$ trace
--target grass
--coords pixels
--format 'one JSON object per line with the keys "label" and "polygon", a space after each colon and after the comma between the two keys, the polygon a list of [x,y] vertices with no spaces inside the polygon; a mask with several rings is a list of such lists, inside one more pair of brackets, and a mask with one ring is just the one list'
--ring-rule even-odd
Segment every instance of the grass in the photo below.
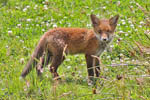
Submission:
{"label": "grass", "polygon": [[[48,1],[40,0],[1,0],[0,3],[0,80],[0,99],[3,100],[53,100],[51,99],[58,100],[119,100],[150,100],[150,77],[149,79],[150,71],[150,18],[150,7],[147,5],[150,5],[150,0],[120,0],[122,1],[114,0],[100,0],[102,1],[97,0],[91,1],[93,0],[46,0]],[[96,90],[97,94],[93,94],[95,87],[93,86],[88,86],[87,81],[87,76],[86,65],[85,60],[83,55],[69,56],[59,68],[59,72],[62,77],[62,82],[60,83],[53,81],[51,74],[47,68],[44,69],[43,78],[41,79],[37,77],[35,69],[26,77],[26,80],[20,80],[19,78],[22,70],[27,62],[37,43],[40,38],[46,31],[55,27],[82,27],[91,28],[91,24],[89,16],[91,13],[96,14],[100,18],[108,18],[111,16],[118,14],[120,15],[120,19],[117,28],[116,32],[116,36],[109,50],[101,56],[101,68],[102,70],[101,75],[107,78],[100,78],[97,82],[97,86]],[[130,64],[125,66],[121,65],[120,66],[117,64],[122,64]],[[116,64],[118,65],[112,67],[111,64]]]}

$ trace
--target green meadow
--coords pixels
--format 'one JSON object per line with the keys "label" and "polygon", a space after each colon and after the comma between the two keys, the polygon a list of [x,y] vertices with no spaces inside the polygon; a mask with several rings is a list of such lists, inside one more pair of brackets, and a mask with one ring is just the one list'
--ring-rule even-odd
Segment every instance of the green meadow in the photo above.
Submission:
{"label": "green meadow", "polygon": [[[150,100],[150,0],[81,0],[0,0],[0,100]],[[63,63],[59,68],[58,71],[62,79],[59,82],[52,79],[52,75],[49,71],[49,67],[45,67],[43,72],[42,77],[38,77],[35,68],[30,72],[24,80],[19,78],[24,67],[29,59],[37,44],[41,36],[47,31],[55,27],[69,27],[92,28],[90,20],[90,14],[94,14],[101,18],[109,18],[119,13],[120,17],[118,24],[115,34],[115,37],[109,48],[103,54],[100,58],[101,62],[101,71],[100,75],[101,77],[97,80],[95,85],[88,85],[86,64],[85,60],[84,55],[80,54],[74,55],[68,55]]]}

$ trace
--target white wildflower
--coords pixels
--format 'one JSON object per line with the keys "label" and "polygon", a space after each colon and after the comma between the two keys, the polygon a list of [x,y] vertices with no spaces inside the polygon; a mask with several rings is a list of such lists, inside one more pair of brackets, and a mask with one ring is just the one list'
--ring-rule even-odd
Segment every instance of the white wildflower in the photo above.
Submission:
{"label": "white wildflower", "polygon": [[24,43],[24,41],[22,40],[19,41],[22,43]]}
{"label": "white wildflower", "polygon": [[18,27],[21,27],[21,24],[17,24]]}
{"label": "white wildflower", "polygon": [[54,21],[53,17],[52,19],[51,17],[51,22]]}
{"label": "white wildflower", "polygon": [[26,8],[30,8],[29,4],[27,7],[26,5]]}
{"label": "white wildflower", "polygon": [[45,24],[45,22],[41,22],[41,24]]}
{"label": "white wildflower", "polygon": [[133,8],[132,4],[130,7]]}
{"label": "white wildflower", "polygon": [[125,33],[121,30],[119,32],[121,33]]}
{"label": "white wildflower", "polygon": [[44,9],[47,10],[48,9],[47,5],[44,5]]}
{"label": "white wildflower", "polygon": [[132,24],[129,26],[133,28],[135,26]]}
{"label": "white wildflower", "polygon": [[118,1],[117,4],[117,6],[120,6],[120,1]]}
{"label": "white wildflower", "polygon": [[115,47],[113,46],[115,45],[110,45],[111,48]]}
{"label": "white wildflower", "polygon": [[15,8],[17,9],[21,9],[20,8],[16,6]]}
{"label": "white wildflower", "polygon": [[120,60],[121,63],[125,61],[121,59]]}
{"label": "white wildflower", "polygon": [[45,30],[46,29],[42,29],[43,33]]}
{"label": "white wildflower", "polygon": [[67,19],[66,15],[65,17],[64,15],[64,19]]}
{"label": "white wildflower", "polygon": [[19,38],[19,36],[16,36],[16,38]]}
{"label": "white wildflower", "polygon": [[133,22],[129,20],[128,23],[132,24],[131,23]]}
{"label": "white wildflower", "polygon": [[49,23],[46,23],[47,28],[49,25]]}
{"label": "white wildflower", "polygon": [[128,36],[128,33],[126,33],[125,36]]}
{"label": "white wildflower", "polygon": [[87,24],[87,27],[91,27],[91,24]]}
{"label": "white wildflower", "polygon": [[142,21],[139,23],[142,25],[145,23]]}
{"label": "white wildflower", "polygon": [[23,11],[24,12],[28,9],[26,8],[24,8]]}
{"label": "white wildflower", "polygon": [[123,19],[120,21],[125,22],[125,20]]}
{"label": "white wildflower", "polygon": [[127,22],[122,22],[123,25],[127,24],[125,23]]}
{"label": "white wildflower", "polygon": [[36,5],[35,4],[34,9],[37,9],[38,6]]}
{"label": "white wildflower", "polygon": [[57,27],[57,24],[53,24],[53,28]]}
{"label": "white wildflower", "polygon": [[124,38],[119,38],[121,40]]}
{"label": "white wildflower", "polygon": [[109,57],[111,56],[107,56],[107,59],[111,58]]}
{"label": "white wildflower", "polygon": [[67,66],[67,69],[70,69],[71,67],[72,66]]}
{"label": "white wildflower", "polygon": [[103,9],[106,9],[106,6],[104,6]]}
{"label": "white wildflower", "polygon": [[10,31],[12,30],[8,31],[8,35],[12,35],[12,31]]}
{"label": "white wildflower", "polygon": [[66,61],[70,61],[69,57],[68,59],[64,60]]}
{"label": "white wildflower", "polygon": [[32,21],[30,20],[32,19],[27,19],[28,22]]}
{"label": "white wildflower", "polygon": [[20,61],[21,64],[24,64],[24,58],[21,58]]}
{"label": "white wildflower", "polygon": [[142,26],[141,25],[137,26],[141,28]]}

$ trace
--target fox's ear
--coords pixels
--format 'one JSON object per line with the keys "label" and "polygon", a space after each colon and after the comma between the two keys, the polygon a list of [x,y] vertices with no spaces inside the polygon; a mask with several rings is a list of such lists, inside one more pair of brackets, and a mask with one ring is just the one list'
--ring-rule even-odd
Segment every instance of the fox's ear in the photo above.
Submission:
{"label": "fox's ear", "polygon": [[99,24],[99,19],[95,16],[97,15],[91,14],[90,16],[93,27],[100,25]]}
{"label": "fox's ear", "polygon": [[116,26],[119,18],[119,15],[117,15],[109,19],[110,25]]}

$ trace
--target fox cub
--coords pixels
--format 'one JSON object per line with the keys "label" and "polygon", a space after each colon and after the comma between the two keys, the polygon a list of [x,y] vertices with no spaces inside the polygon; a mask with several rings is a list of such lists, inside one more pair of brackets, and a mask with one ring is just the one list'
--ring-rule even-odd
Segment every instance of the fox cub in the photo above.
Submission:
{"label": "fox cub", "polygon": [[[89,78],[95,76],[95,77],[99,77],[100,71],[99,63],[98,59],[93,58],[92,55],[98,56],[99,57],[106,48],[111,41],[113,40],[114,34],[117,24],[119,17],[119,15],[114,16],[109,19],[100,19],[96,17],[96,15],[91,14],[90,16],[92,24],[93,29],[79,28],[55,28],[45,33],[41,38],[36,48],[27,64],[23,70],[21,75],[23,78],[31,71],[32,67],[38,65],[38,60],[40,60],[40,70],[39,67],[36,67],[38,75],[42,74],[41,73],[41,69],[42,69],[44,65],[48,65],[50,61],[51,63],[50,68],[50,72],[51,72],[54,78],[56,78],[59,76],[57,72],[57,70],[59,66],[64,60],[65,58],[64,53],[67,54],[76,54],[80,53],[85,54],[85,57],[87,65],[88,76]],[[92,66],[96,66],[96,68],[94,67]]]}

